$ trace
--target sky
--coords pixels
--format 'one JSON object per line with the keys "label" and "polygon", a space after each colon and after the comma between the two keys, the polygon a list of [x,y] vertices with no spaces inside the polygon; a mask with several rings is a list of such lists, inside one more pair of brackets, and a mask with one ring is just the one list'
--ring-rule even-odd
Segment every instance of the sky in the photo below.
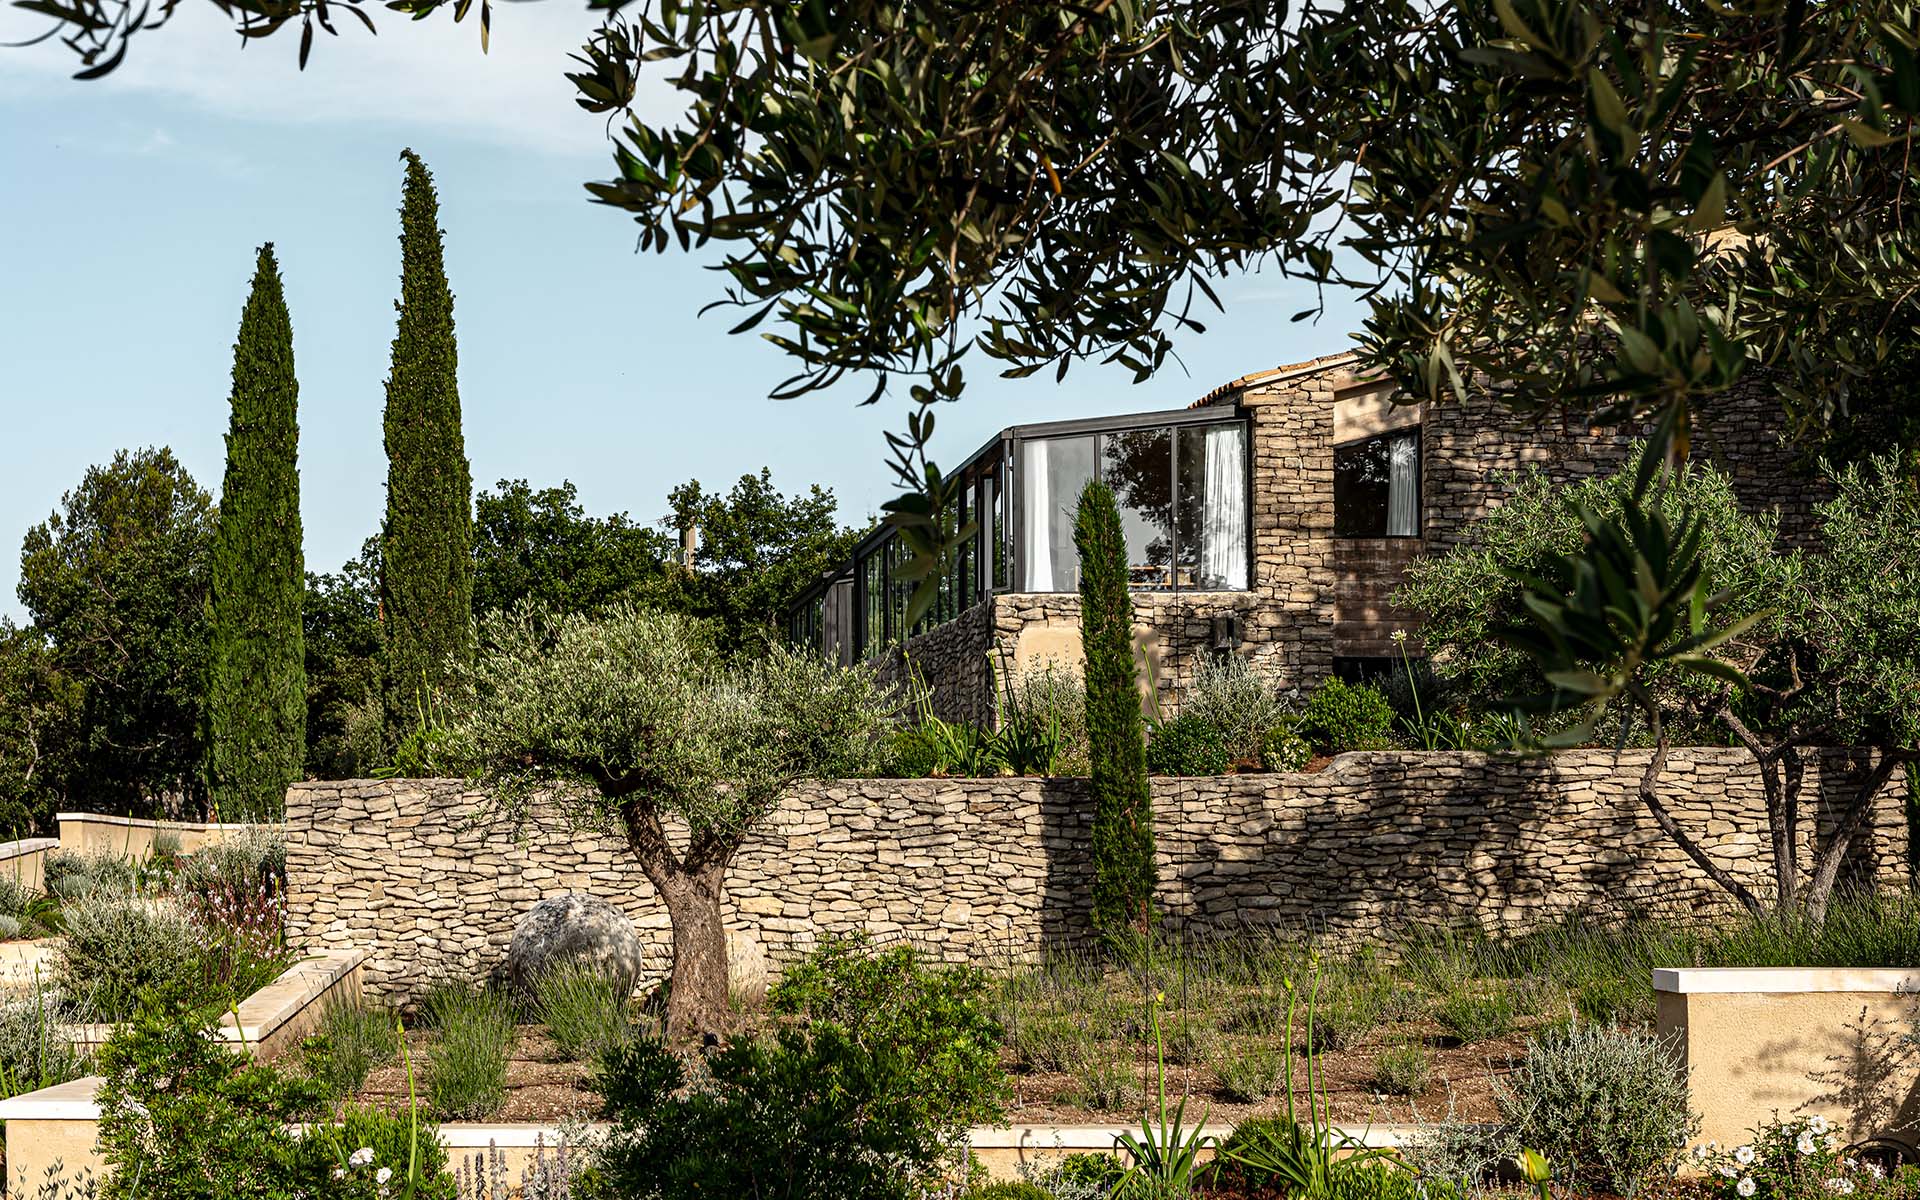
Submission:
{"label": "sky", "polygon": [[[16,597],[19,538],[115,449],[167,444],[216,497],[222,472],[233,341],[259,243],[276,243],[293,324],[300,393],[302,503],[308,569],[336,570],[377,527],[385,496],[380,417],[398,286],[399,150],[415,148],[436,175],[455,310],[465,437],[476,488],[523,477],[538,487],[573,481],[588,512],[658,520],[672,486],[693,478],[714,489],[766,466],[782,491],[831,487],[847,523],[863,525],[893,493],[881,432],[905,427],[905,394],[863,409],[864,388],[782,402],[766,395],[791,369],[781,352],[755,335],[727,336],[737,313],[698,311],[722,291],[708,258],[637,253],[630,217],[587,201],[581,182],[611,174],[604,118],[579,110],[563,73],[592,20],[574,0],[496,6],[489,53],[481,54],[476,20],[408,22],[373,5],[377,37],[347,21],[339,38],[318,38],[307,70],[296,70],[297,31],[245,45],[206,0],[186,0],[167,27],[138,36],[122,68],[101,81],[72,81],[73,56],[56,42],[0,50],[0,614],[25,617]],[[1179,407],[1230,378],[1348,347],[1358,310],[1334,303],[1317,323],[1288,320],[1313,301],[1310,289],[1271,270],[1218,283],[1227,311],[1175,342],[1180,359],[1140,386],[1125,369],[1077,364],[1065,379],[1001,380],[975,361],[964,400],[939,410],[934,459],[954,464],[1007,424]],[[0,6],[0,42],[39,33],[38,17]],[[671,112],[672,94],[657,85],[641,91],[649,113]]]}

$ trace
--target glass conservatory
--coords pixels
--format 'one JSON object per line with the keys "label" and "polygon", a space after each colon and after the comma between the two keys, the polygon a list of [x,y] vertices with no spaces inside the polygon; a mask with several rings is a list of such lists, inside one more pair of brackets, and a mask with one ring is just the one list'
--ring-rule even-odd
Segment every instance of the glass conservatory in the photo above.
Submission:
{"label": "glass conservatory", "polygon": [[850,561],[808,590],[788,613],[792,638],[853,662],[945,623],[994,593],[1077,592],[1080,574],[1073,539],[1074,513],[1081,491],[1096,476],[1113,488],[1123,521],[1132,586],[1139,590],[1182,592],[1246,590],[1250,584],[1250,445],[1246,419],[1218,409],[1201,408],[1100,419],[1017,426],[1001,431],[947,478],[960,482],[958,510],[950,515],[950,529],[975,524],[928,615],[909,629],[905,617],[913,585],[893,577],[906,555],[894,531],[881,525],[858,544]]}

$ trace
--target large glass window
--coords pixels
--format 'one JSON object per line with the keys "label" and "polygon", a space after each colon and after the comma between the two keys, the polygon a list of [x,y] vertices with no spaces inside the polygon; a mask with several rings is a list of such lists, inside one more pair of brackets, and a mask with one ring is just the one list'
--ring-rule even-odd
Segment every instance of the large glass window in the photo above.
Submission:
{"label": "large glass window", "polygon": [[1078,588],[1078,561],[1071,533],[1079,495],[1097,463],[1101,478],[1113,488],[1125,533],[1130,581],[1139,590],[1241,590],[1249,586],[1247,440],[1245,424],[1236,421],[1196,425],[1157,426],[1082,435],[1024,440],[1020,447],[1020,590],[1069,592]]}
{"label": "large glass window", "polygon": [[1416,537],[1420,535],[1420,435],[1417,429],[1391,433],[1334,449],[1334,523],[1336,536],[1361,538]]}
{"label": "large glass window", "polygon": [[1114,492],[1126,542],[1130,586],[1143,590],[1170,590],[1174,585],[1174,486],[1173,431],[1167,427],[1114,432],[1100,437],[1103,479]]}
{"label": "large glass window", "polygon": [[1027,440],[1022,445],[1021,469],[1024,489],[1022,504],[1022,590],[1032,592],[1076,591],[1079,587],[1077,554],[1072,537],[1074,515],[1082,489],[1094,478],[1096,438],[1092,435]]}
{"label": "large glass window", "polygon": [[1177,506],[1178,586],[1184,590],[1242,590],[1249,587],[1248,491],[1246,428],[1238,423],[1178,429]]}

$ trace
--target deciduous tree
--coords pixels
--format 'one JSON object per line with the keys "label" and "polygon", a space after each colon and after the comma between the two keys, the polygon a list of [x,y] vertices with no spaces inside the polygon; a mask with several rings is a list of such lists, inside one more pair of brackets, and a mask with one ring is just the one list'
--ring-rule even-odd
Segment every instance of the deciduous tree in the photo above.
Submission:
{"label": "deciduous tree", "polygon": [[164,799],[196,806],[204,797],[203,693],[207,654],[206,606],[208,557],[214,514],[212,501],[167,448],[120,451],[109,465],[92,467],[46,521],[30,529],[24,538],[18,594],[38,634],[47,640],[53,667],[80,689],[77,744],[68,796],[96,811],[152,812]]}

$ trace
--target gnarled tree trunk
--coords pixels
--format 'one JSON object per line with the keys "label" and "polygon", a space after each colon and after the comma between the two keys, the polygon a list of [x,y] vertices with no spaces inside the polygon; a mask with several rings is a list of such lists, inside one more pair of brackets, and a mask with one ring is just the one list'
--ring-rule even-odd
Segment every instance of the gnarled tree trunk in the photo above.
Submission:
{"label": "gnarled tree trunk", "polygon": [[630,799],[622,810],[631,849],[668,911],[672,932],[673,954],[665,1022],[668,1041],[681,1042],[728,1032],[731,1024],[726,938],[722,905],[726,869],[738,840],[696,831],[683,855],[675,853],[652,806]]}

